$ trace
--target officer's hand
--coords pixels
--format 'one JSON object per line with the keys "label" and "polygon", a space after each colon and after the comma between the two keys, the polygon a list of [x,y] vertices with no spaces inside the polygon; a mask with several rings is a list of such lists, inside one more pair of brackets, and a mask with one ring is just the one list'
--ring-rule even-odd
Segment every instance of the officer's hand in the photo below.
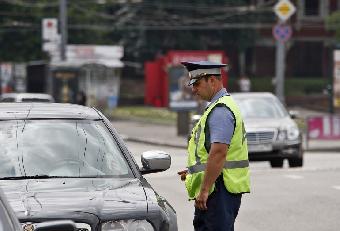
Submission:
{"label": "officer's hand", "polygon": [[203,192],[201,191],[198,196],[195,200],[195,207],[201,210],[206,210],[208,209],[206,204],[207,202],[208,197],[209,193],[210,192]]}
{"label": "officer's hand", "polygon": [[187,173],[188,173],[188,170],[183,170],[176,173],[179,175],[180,175],[181,181],[185,181]]}

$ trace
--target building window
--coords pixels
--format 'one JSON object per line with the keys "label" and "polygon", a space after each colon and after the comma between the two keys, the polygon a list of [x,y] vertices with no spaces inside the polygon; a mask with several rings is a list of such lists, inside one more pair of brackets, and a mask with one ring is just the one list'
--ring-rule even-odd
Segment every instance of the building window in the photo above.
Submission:
{"label": "building window", "polygon": [[319,16],[320,12],[320,1],[318,0],[308,0],[304,2],[304,15],[307,16]]}
{"label": "building window", "polygon": [[318,20],[322,19],[329,14],[329,0],[301,0],[299,1],[298,2],[298,8],[297,6],[298,12],[298,16],[300,19],[307,20],[305,19],[312,20]]}

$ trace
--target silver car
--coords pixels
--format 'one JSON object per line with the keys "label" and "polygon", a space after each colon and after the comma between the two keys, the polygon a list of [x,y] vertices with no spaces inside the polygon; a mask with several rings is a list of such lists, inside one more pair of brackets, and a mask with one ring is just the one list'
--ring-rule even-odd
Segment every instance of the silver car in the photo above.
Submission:
{"label": "silver car", "polygon": [[232,96],[239,106],[243,117],[247,134],[248,150],[250,160],[269,161],[272,167],[283,167],[283,159],[288,159],[289,167],[301,167],[303,163],[302,136],[296,122],[291,118],[295,116],[289,114],[285,108],[281,103],[276,96],[271,93],[253,93],[233,93]]}
{"label": "silver car", "polygon": [[3,93],[0,98],[0,102],[52,102],[50,103],[55,102],[54,98],[51,95],[43,93]]}
{"label": "silver car", "polygon": [[[296,123],[293,119],[295,115],[288,113],[286,109],[281,103],[276,96],[268,92],[258,93],[260,92],[250,92],[248,93],[231,93],[232,96],[239,106],[244,120],[246,130],[249,156],[250,160],[257,161],[269,161],[272,167],[283,167],[283,163],[284,159],[288,159],[289,167],[301,167],[303,163],[302,135]],[[191,129],[199,119],[201,115],[193,115],[191,118]]]}

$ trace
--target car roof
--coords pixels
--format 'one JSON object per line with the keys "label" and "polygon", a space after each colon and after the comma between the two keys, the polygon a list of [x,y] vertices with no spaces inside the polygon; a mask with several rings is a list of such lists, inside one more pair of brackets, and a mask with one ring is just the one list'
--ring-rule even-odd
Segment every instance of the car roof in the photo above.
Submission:
{"label": "car roof", "polygon": [[21,119],[39,119],[37,118],[46,119],[88,119],[93,120],[102,118],[99,114],[96,109],[80,105],[75,104],[57,103],[0,103],[0,120]]}
{"label": "car roof", "polygon": [[33,97],[48,98],[52,98],[52,96],[48,94],[42,93],[5,93],[0,96],[5,97],[14,97],[29,98]]}
{"label": "car roof", "polygon": [[246,98],[259,97],[269,97],[276,98],[276,96],[270,92],[234,92],[236,93],[231,93],[231,96],[242,98]]}
{"label": "car roof", "polygon": [[12,102],[12,101],[8,101],[5,99],[13,99],[13,103],[14,102],[55,102],[54,98],[50,95],[45,93],[5,93],[1,95],[1,100],[4,102]]}

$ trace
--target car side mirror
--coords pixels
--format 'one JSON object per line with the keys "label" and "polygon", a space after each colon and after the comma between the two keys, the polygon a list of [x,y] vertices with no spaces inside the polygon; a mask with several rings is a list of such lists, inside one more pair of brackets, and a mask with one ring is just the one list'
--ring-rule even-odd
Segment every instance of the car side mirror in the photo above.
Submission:
{"label": "car side mirror", "polygon": [[143,166],[140,170],[141,174],[146,174],[165,171],[170,168],[171,162],[171,156],[167,153],[163,151],[154,150],[152,151],[147,151],[142,153],[141,158],[141,162]]}
{"label": "car side mirror", "polygon": [[297,111],[291,110],[290,109],[289,114],[292,119],[295,119],[299,117],[299,112]]}
{"label": "car side mirror", "polygon": [[43,222],[36,225],[34,230],[37,231],[75,231],[77,230],[76,226],[74,222],[69,220],[61,220],[57,221]]}

